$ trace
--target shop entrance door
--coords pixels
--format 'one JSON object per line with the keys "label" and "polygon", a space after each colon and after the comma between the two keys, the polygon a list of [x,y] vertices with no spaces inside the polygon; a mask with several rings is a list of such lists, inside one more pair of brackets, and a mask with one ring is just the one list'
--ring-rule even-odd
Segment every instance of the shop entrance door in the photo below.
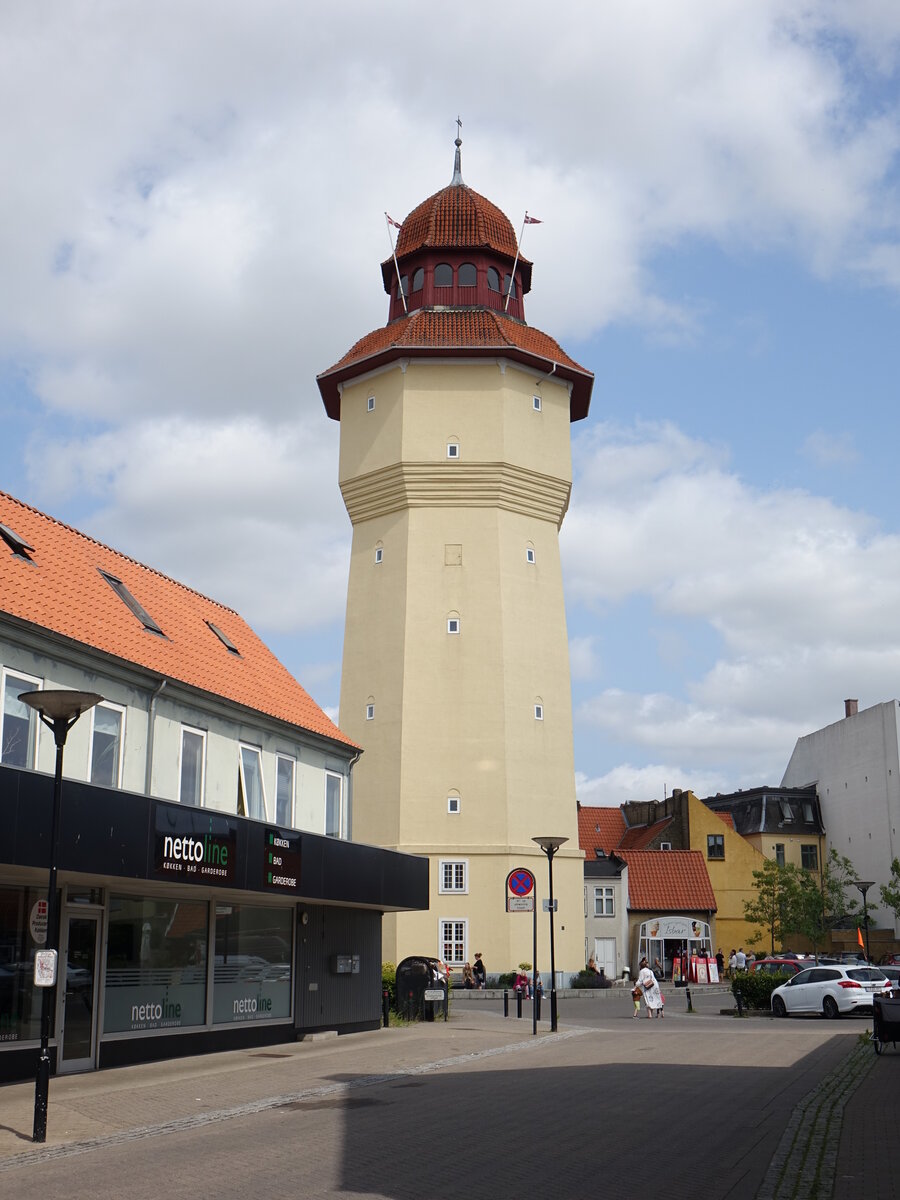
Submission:
{"label": "shop entrance door", "polygon": [[59,1037],[58,1070],[60,1074],[93,1069],[95,1065],[98,964],[99,916],[80,913],[67,913],[63,916],[61,944],[65,952],[61,959],[60,973],[64,988]]}

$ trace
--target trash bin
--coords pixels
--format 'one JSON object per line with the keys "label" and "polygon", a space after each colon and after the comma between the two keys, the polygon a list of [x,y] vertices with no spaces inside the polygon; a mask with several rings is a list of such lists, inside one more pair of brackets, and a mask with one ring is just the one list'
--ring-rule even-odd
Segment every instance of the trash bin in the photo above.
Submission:
{"label": "trash bin", "polygon": [[437,1012],[442,1011],[446,1021],[448,1013],[448,981],[445,966],[439,959],[425,956],[411,956],[401,961],[396,970],[396,991],[398,1012],[407,1019],[433,1021]]}

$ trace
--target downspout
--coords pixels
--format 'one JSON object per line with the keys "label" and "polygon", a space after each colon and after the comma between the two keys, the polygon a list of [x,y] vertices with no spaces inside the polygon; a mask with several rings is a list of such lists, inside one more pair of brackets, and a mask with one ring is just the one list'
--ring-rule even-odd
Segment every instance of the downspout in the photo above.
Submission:
{"label": "downspout", "polygon": [[167,685],[167,679],[163,678],[152,693],[148,710],[148,720],[145,774],[145,794],[149,795],[151,787],[154,743],[155,709],[158,697]]}
{"label": "downspout", "polygon": [[347,799],[348,817],[348,823],[347,840],[352,842],[352,815],[353,811],[352,800],[353,789],[352,784],[352,769],[359,760],[364,750],[359,749],[349,763],[347,772],[348,784],[348,795]]}

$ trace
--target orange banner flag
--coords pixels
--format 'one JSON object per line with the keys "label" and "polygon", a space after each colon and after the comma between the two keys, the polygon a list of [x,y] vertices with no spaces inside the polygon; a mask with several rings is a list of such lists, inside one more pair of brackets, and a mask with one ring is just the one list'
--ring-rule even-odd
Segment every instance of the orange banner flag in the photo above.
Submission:
{"label": "orange banner flag", "polygon": [[858,927],[857,931],[858,935],[858,942],[859,946],[864,948],[864,943],[863,936],[859,927]]}

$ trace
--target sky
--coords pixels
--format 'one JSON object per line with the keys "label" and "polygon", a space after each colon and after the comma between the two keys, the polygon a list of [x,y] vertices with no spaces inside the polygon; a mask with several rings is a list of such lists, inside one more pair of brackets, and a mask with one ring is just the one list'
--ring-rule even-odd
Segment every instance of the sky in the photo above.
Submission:
{"label": "sky", "polygon": [[865,707],[900,696],[900,540],[896,463],[900,432],[900,7],[895,0],[650,0],[477,5],[461,0],[452,11],[409,3],[200,0],[48,0],[0,6],[0,265],[0,488],[239,610],[326,711],[337,717],[350,528],[337,485],[338,425],[326,418],[314,378],[388,317],[379,264],[389,253],[384,211],[398,220],[451,179],[457,116],[461,117],[463,179],[507,213],[518,233],[525,209],[542,221],[526,231],[523,251],[535,264],[525,317],[596,375],[589,418],[572,426],[574,491],[561,536],[572,674],[576,777],[582,803],[611,805],[690,787],[700,795],[780,782],[796,738],[842,717],[845,697]]}

